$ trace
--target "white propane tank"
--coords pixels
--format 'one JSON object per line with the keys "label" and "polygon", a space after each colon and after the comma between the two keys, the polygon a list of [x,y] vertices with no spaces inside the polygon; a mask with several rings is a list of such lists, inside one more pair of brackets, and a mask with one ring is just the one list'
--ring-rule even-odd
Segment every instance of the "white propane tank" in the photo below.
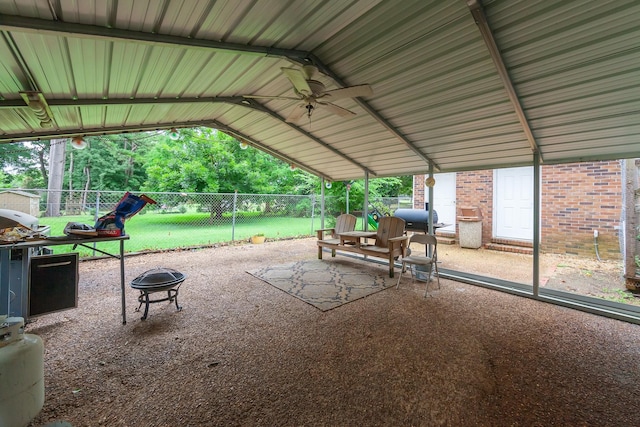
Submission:
{"label": "white propane tank", "polygon": [[23,334],[24,319],[20,317],[12,317],[0,316],[0,427],[25,427],[40,412],[44,403],[44,346],[42,340],[39,336],[31,334]]}

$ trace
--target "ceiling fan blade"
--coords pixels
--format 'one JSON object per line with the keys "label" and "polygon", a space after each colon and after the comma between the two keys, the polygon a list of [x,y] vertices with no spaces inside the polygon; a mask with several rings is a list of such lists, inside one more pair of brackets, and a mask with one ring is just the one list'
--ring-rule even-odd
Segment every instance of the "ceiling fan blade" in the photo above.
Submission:
{"label": "ceiling fan blade", "polygon": [[318,70],[316,66],[312,65],[304,65],[303,67],[302,65],[301,73],[305,76],[305,80],[309,80],[313,79],[314,75],[317,74]]}
{"label": "ceiling fan blade", "polygon": [[306,104],[302,103],[297,105],[296,105],[285,120],[286,122],[290,123],[294,123],[298,121],[302,116],[308,113],[308,111],[306,107]]}
{"label": "ceiling fan blade", "polygon": [[321,97],[323,98],[327,97],[332,101],[345,98],[350,98],[371,96],[373,93],[371,86],[367,84],[362,85],[352,86],[348,87],[324,92]]}
{"label": "ceiling fan blade", "polygon": [[357,114],[354,112],[346,109],[334,104],[326,102],[318,102],[318,104],[325,108],[330,112],[344,118],[353,118]]}
{"label": "ceiling fan blade", "polygon": [[305,77],[299,69],[293,68],[288,68],[284,67],[280,69],[286,76],[290,81],[297,92],[305,95],[309,95],[313,93]]}

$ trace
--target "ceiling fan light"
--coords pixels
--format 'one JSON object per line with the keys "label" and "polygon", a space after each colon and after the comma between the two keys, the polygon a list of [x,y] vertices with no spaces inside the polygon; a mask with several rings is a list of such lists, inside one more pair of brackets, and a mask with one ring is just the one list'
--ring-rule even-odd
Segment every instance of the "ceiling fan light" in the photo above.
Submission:
{"label": "ceiling fan light", "polygon": [[82,136],[77,136],[71,139],[71,145],[73,148],[81,150],[87,147],[87,143],[86,142],[83,138]]}
{"label": "ceiling fan light", "polygon": [[27,105],[32,111],[38,120],[41,127],[46,128],[51,128],[54,126],[53,121],[53,115],[42,93],[37,91],[24,91],[19,93]]}
{"label": "ceiling fan light", "polygon": [[176,128],[171,128],[169,132],[169,138],[173,140],[177,140],[179,138],[179,134]]}

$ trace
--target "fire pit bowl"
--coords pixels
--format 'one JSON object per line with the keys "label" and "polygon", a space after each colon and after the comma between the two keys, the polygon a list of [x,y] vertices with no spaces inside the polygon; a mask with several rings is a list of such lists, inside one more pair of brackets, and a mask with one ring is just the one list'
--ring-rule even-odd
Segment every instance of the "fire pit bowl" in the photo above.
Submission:
{"label": "fire pit bowl", "polygon": [[[177,311],[183,310],[178,304],[177,300],[179,288],[187,276],[171,268],[158,267],[147,271],[143,273],[130,282],[131,287],[142,292],[138,298],[139,305],[136,311],[139,311],[143,304],[145,304],[144,314],[141,319],[145,320],[148,314],[149,304],[166,301],[175,303]],[[167,297],[165,298],[151,300],[149,294],[167,291]]]}

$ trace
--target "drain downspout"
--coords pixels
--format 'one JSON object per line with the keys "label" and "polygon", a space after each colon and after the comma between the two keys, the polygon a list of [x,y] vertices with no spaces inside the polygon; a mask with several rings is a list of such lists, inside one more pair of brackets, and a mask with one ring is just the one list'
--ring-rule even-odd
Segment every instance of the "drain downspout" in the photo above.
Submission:
{"label": "drain downspout", "polygon": [[595,252],[597,260],[601,262],[602,261],[599,254],[598,245],[598,236],[599,234],[597,229],[595,229],[594,232],[594,244]]}

